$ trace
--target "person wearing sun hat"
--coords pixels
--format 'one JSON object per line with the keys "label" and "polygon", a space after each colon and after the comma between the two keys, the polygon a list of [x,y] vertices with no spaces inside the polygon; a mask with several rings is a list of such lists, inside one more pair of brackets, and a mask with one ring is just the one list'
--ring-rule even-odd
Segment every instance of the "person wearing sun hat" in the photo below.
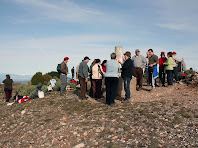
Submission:
{"label": "person wearing sun hat", "polygon": [[63,96],[66,91],[67,81],[68,68],[67,63],[69,59],[69,57],[65,57],[63,62],[61,63],[61,67],[60,72],[61,70],[60,75],[61,84],[60,91],[60,95]]}
{"label": "person wearing sun hat", "polygon": [[174,51],[172,56],[173,60],[173,68],[174,70],[173,71],[176,82],[180,81],[179,80],[178,75],[178,64],[176,63],[181,62],[183,61],[183,57],[182,59],[178,59],[176,56],[176,52]]}
{"label": "person wearing sun hat", "polygon": [[165,74],[164,67],[164,63],[167,59],[165,56],[165,52],[161,52],[161,58],[159,58],[159,78],[163,87],[165,86]]}

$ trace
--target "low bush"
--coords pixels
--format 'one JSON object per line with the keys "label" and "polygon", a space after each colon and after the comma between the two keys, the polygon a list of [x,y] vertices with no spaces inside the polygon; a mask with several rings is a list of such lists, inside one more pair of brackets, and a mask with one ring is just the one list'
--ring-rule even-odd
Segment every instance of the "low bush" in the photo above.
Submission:
{"label": "low bush", "polygon": [[36,92],[37,90],[37,86],[35,85],[30,85],[22,84],[16,89],[18,90],[16,90],[18,95],[25,96],[29,96],[29,97],[33,96]]}
{"label": "low bush", "polygon": [[61,83],[62,82],[58,79],[54,87],[53,88],[54,91],[59,91],[60,89]]}
{"label": "low bush", "polygon": [[39,83],[44,84],[44,80],[45,81],[43,76],[41,72],[37,72],[32,78],[31,80],[31,84],[34,85],[38,85]]}
{"label": "low bush", "polygon": [[47,85],[43,85],[41,88],[41,89],[43,92],[47,92],[48,88],[47,89]]}

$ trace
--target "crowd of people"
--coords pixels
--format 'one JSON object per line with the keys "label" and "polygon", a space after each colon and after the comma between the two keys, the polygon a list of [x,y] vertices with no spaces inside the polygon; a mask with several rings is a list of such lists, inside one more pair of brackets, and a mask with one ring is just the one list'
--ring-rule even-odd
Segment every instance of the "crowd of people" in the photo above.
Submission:
{"label": "crowd of people", "polygon": [[[85,100],[88,98],[86,95],[88,78],[90,78],[91,84],[90,92],[89,94],[93,99],[97,100],[102,98],[104,91],[106,91],[106,104],[111,105],[115,104],[115,98],[117,93],[119,78],[122,78],[124,83],[125,96],[124,101],[131,99],[130,84],[131,80],[133,76],[137,78],[136,89],[141,92],[143,84],[143,75],[145,71],[147,85],[151,85],[154,90],[156,86],[157,87],[166,87],[165,78],[167,74],[167,82],[168,86],[173,86],[173,75],[176,83],[179,81],[178,74],[178,62],[184,61],[184,58],[180,59],[176,58],[176,52],[168,52],[166,58],[165,52],[161,52],[160,58],[158,60],[158,56],[154,54],[154,52],[151,48],[147,52],[147,56],[145,57],[140,54],[140,50],[136,48],[135,52],[135,56],[131,57],[131,52],[127,51],[123,56],[123,62],[122,62],[116,58],[116,53],[111,53],[110,60],[104,60],[101,65],[100,59],[94,59],[90,67],[88,67],[88,63],[90,60],[90,58],[86,56],[82,61],[76,68],[76,77],[79,81],[80,85],[80,93],[79,97],[81,100]],[[60,95],[63,96],[66,94],[67,78],[68,72],[68,68],[67,63],[70,57],[65,57],[63,61],[60,66],[60,78],[61,82],[60,91]],[[3,81],[4,85],[4,89],[6,96],[6,102],[8,102],[12,96],[12,85],[13,81],[10,77],[10,75],[6,75],[6,79]],[[159,63],[159,78],[160,82],[158,85],[156,79],[158,76],[158,71],[157,66]],[[74,77],[74,66],[71,70],[72,74],[72,80]]]}
{"label": "crowd of people", "polygon": [[[105,87],[106,93],[106,104],[111,105],[115,104],[115,98],[117,93],[119,78],[122,77],[124,84],[125,96],[124,100],[127,100],[131,98],[130,87],[130,83],[133,76],[137,78],[137,82],[136,89],[141,92],[143,84],[143,79],[144,69],[146,74],[147,84],[148,85],[152,86],[152,89],[155,89],[155,87],[166,87],[165,82],[165,78],[167,74],[167,80],[168,86],[173,86],[173,75],[176,82],[179,82],[178,75],[178,65],[177,63],[182,61],[185,59],[176,59],[176,52],[168,52],[166,58],[165,52],[161,52],[160,58],[156,55],[155,55],[153,49],[148,49],[146,58],[140,54],[140,50],[136,48],[135,52],[135,56],[131,57],[131,52],[127,51],[123,56],[124,63],[116,59],[116,53],[110,53],[111,60],[104,60],[101,65],[100,59],[94,59],[89,68],[88,63],[90,59],[89,57],[85,57],[82,61],[76,68],[76,78],[79,79],[80,85],[80,93],[79,97],[81,100],[85,100],[88,98],[86,95],[88,78],[90,78],[91,86],[89,95],[94,99],[101,99]],[[67,63],[70,58],[66,57],[63,62],[64,66],[63,67],[63,72],[61,68],[61,75],[67,76],[68,70],[65,72],[64,70],[67,69]],[[61,95],[63,95],[65,91],[65,82],[65,78],[60,80],[64,85],[61,85]],[[159,65],[159,74],[160,84],[157,84],[156,78],[158,77],[158,63]],[[72,76],[74,72],[72,68]]]}

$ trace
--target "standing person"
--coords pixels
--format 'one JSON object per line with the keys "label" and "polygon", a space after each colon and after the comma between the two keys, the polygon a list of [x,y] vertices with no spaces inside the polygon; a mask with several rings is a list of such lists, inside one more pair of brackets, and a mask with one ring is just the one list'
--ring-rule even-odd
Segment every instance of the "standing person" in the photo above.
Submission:
{"label": "standing person", "polygon": [[106,66],[105,82],[106,88],[106,104],[111,105],[115,104],[114,98],[115,100],[118,84],[118,77],[119,73],[118,75],[120,69],[120,65],[116,60],[116,55],[117,54],[113,53],[111,55],[111,60],[108,60]]}
{"label": "standing person", "polygon": [[81,91],[80,94],[80,98],[81,100],[85,100],[87,99],[86,94],[86,82],[88,82],[88,73],[89,69],[87,64],[89,61],[90,60],[89,57],[85,56],[87,57],[84,57],[84,60],[80,63],[79,68],[79,72],[78,72],[80,84],[81,88],[80,86]]}
{"label": "standing person", "polygon": [[[104,72],[105,74],[106,72],[106,66],[107,60],[104,60],[101,65]],[[105,91],[105,78],[103,78],[102,81],[102,95]]]}
{"label": "standing person", "polygon": [[161,52],[161,58],[159,58],[159,76],[162,86],[165,87],[165,74],[164,67],[164,63],[167,59],[165,56],[165,52]]}
{"label": "standing person", "polygon": [[[133,65],[134,63],[134,75],[137,79],[137,84],[136,88],[139,92],[142,88],[143,82],[143,69],[146,65],[146,60],[144,56],[140,55],[140,50],[138,49],[136,49],[135,52],[136,55],[132,57]],[[139,89],[138,87],[139,85]]]}
{"label": "standing person", "polygon": [[165,61],[164,66],[165,64],[165,69],[167,74],[167,78],[168,84],[169,86],[173,85],[172,80],[173,82],[173,77],[172,79],[173,75],[172,77],[173,71],[173,65],[174,61],[172,57],[172,52],[168,52],[167,55],[168,59]]}
{"label": "standing person", "polygon": [[147,86],[149,86],[149,74],[148,69],[149,65],[148,67],[149,60],[149,56],[150,58],[149,53],[147,50],[146,63],[145,72],[146,74]]}
{"label": "standing person", "polygon": [[12,96],[12,92],[13,86],[12,88],[13,81],[14,80],[10,79],[10,75],[6,75],[6,79],[3,81],[4,85],[4,91],[6,95],[6,102],[9,103],[9,101]]}
{"label": "standing person", "polygon": [[156,80],[155,80],[157,77],[157,64],[159,63],[158,56],[154,54],[153,50],[151,49],[148,50],[149,54],[149,65],[148,63],[149,67],[148,71],[149,73],[149,83],[152,84],[153,89],[155,89],[155,86],[159,86],[156,84]]}
{"label": "standing person", "polygon": [[173,61],[173,62],[174,76],[177,83],[179,81],[178,74],[178,64],[176,63],[181,62],[183,61],[183,57],[182,59],[178,59],[176,56],[176,52],[171,53],[174,55],[172,55]]}
{"label": "standing person", "polygon": [[94,59],[94,60],[91,64],[89,70],[89,74],[91,85],[89,93],[90,98],[91,97],[93,97],[93,89],[92,76],[92,68],[95,64],[96,63],[96,59]]}
{"label": "standing person", "polygon": [[68,68],[67,63],[69,59],[68,57],[65,57],[63,62],[61,64],[61,68],[60,72],[61,70],[60,74],[61,86],[60,91],[60,95],[63,96],[66,91],[67,80]]}
{"label": "standing person", "polygon": [[74,68],[74,66],[71,70],[72,75],[72,79],[74,79],[74,70],[75,72]]}
{"label": "standing person", "polygon": [[106,66],[107,60],[104,60],[101,65],[102,65],[102,68],[105,73],[106,71]]}
{"label": "standing person", "polygon": [[131,59],[131,54],[128,50],[124,55],[125,61],[123,65],[121,62],[118,63],[122,64],[122,69],[121,76],[124,82],[125,97],[124,101],[125,99],[125,101],[130,99],[131,98],[130,87],[130,82],[132,78],[133,68],[133,63]]}
{"label": "standing person", "polygon": [[95,62],[95,64],[92,68],[92,84],[93,94],[93,98],[98,99],[100,99],[102,94],[101,88],[102,84],[102,79],[104,76],[104,72],[101,65],[100,64],[100,59],[96,59]]}

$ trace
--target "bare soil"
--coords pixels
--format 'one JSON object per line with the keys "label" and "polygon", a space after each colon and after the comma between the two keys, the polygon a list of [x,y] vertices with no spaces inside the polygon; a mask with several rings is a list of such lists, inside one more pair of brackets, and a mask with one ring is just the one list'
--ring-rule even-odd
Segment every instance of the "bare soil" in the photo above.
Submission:
{"label": "bare soil", "polygon": [[133,96],[130,101],[124,102],[120,97],[116,101],[116,105],[112,106],[104,105],[105,99],[95,101],[91,98],[84,101],[79,100],[77,95],[79,90],[69,91],[66,96],[62,97],[59,96],[59,92],[52,92],[46,95],[46,97],[42,99],[35,99],[24,103],[7,106],[3,99],[4,95],[1,91],[0,106],[0,147],[62,147],[66,148],[75,147],[97,147],[101,148],[106,147],[112,148],[131,147],[149,147],[153,148],[162,147],[198,147],[198,86],[188,86],[185,84],[174,84],[174,87],[159,87],[152,91],[150,86],[144,86],[142,91],[137,91]]}

